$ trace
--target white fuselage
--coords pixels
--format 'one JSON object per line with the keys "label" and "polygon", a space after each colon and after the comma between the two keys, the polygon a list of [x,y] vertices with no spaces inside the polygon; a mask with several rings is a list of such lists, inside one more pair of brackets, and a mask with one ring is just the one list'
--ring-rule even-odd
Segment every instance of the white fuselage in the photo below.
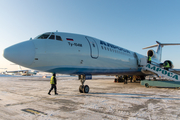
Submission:
{"label": "white fuselage", "polygon": [[[144,56],[128,50],[109,43],[105,42],[101,40],[83,35],[74,34],[68,33],[54,32],[56,33],[51,33],[47,39],[41,39],[37,37],[34,39],[20,43],[5,49],[4,52],[4,57],[9,60],[15,63],[29,68],[47,72],[66,74],[83,74],[88,75],[88,74],[92,75],[96,74],[105,75],[117,75],[121,74],[134,75],[136,74],[141,75],[141,70],[138,66],[138,61]],[[54,39],[48,39],[52,34],[61,37],[63,41]]]}

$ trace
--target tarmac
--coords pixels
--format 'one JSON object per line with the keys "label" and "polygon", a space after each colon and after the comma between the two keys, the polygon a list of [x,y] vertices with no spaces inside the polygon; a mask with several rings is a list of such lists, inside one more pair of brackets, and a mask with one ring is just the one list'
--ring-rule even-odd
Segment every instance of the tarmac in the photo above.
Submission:
{"label": "tarmac", "polygon": [[114,83],[114,77],[95,77],[91,80],[86,80],[85,84],[90,87],[89,93],[79,93],[80,81],[75,76],[67,77],[63,77],[57,77],[57,87],[58,95],[54,95],[54,91],[51,92],[51,96],[47,94],[50,88],[50,78],[34,77],[0,77],[0,119],[5,120],[60,120],[158,120],[176,120],[180,119],[180,90],[176,89],[168,88],[147,88],[139,84],[141,83],[130,83],[126,84],[122,83]]}

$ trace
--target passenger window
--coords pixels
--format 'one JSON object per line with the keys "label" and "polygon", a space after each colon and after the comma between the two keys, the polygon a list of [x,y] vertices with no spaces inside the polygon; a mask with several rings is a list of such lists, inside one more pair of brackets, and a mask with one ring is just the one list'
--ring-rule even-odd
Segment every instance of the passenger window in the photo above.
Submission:
{"label": "passenger window", "polygon": [[48,38],[51,39],[55,39],[55,37],[56,36],[52,35]]}
{"label": "passenger window", "polygon": [[61,37],[56,35],[56,40],[58,40],[62,41]]}

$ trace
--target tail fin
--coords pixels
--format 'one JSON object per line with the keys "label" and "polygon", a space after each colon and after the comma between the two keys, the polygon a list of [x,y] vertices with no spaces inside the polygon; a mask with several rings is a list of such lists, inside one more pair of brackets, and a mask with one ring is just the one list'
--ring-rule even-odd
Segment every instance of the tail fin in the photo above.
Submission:
{"label": "tail fin", "polygon": [[152,47],[157,47],[157,51],[156,52],[158,56],[158,60],[161,61],[162,51],[163,46],[174,45],[180,45],[180,43],[161,43],[157,41],[156,42],[157,44],[147,47],[146,47],[142,49],[154,48]]}

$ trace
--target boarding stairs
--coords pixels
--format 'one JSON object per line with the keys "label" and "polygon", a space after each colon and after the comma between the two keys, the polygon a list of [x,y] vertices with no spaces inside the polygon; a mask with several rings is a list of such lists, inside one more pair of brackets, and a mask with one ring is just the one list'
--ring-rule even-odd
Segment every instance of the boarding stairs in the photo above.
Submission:
{"label": "boarding stairs", "polygon": [[147,63],[147,58],[142,58],[141,60],[141,64],[142,70],[141,71],[146,74],[147,73],[149,72],[150,74],[150,72],[158,76],[162,76],[172,81],[180,81],[180,75],[174,72],[166,70],[156,64],[153,64]]}

